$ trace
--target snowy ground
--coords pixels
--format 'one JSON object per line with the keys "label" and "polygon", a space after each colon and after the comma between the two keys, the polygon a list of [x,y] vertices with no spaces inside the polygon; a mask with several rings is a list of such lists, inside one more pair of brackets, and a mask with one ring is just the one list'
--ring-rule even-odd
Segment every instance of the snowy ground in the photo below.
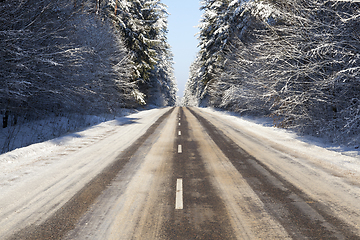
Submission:
{"label": "snowy ground", "polygon": [[[15,149],[24,147],[32,144],[46,141],[69,133],[74,132],[99,124],[99,123],[115,119],[115,116],[110,114],[105,114],[101,116],[90,115],[68,114],[69,115],[41,117],[39,120],[35,119],[22,124],[21,123],[5,128],[0,127],[0,153],[4,153]],[[123,117],[135,112],[135,110],[126,109],[122,109],[121,112],[116,115],[116,117]],[[19,122],[21,122],[20,118]]]}
{"label": "snowy ground", "polygon": [[[35,142],[42,138],[52,138],[54,125],[51,123],[57,120],[56,127],[70,129],[81,126],[85,129],[80,131],[67,134],[63,136],[38,143],[32,144],[26,147],[18,148],[9,152],[0,155],[0,192],[4,192],[4,187],[13,185],[17,182],[21,182],[21,171],[25,175],[38,171],[43,171],[42,167],[49,165],[49,159],[54,158],[54,155],[63,156],[78,149],[86,148],[108,137],[120,128],[124,128],[128,125],[140,119],[145,122],[147,117],[150,122],[156,120],[151,116],[159,110],[154,109],[139,112],[125,117],[117,117],[115,120],[105,121],[106,117],[88,116],[80,118],[83,123],[77,123],[67,124],[69,118],[59,118],[51,121],[36,121],[35,123],[23,125],[18,132],[17,140],[12,145],[19,146],[25,143]],[[128,135],[122,136],[124,141],[127,142],[134,138],[139,137],[142,132],[138,132],[139,136]],[[85,128],[86,125],[93,125],[93,126]],[[36,132],[37,128],[40,131]]]}

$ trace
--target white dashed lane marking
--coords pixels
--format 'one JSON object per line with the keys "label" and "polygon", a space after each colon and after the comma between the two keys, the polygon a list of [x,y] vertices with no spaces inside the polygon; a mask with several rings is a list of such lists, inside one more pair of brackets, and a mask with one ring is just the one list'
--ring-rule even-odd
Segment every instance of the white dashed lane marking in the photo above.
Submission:
{"label": "white dashed lane marking", "polygon": [[[176,196],[175,205],[175,209],[179,209],[179,210],[183,209],[183,183],[182,178],[178,178],[180,179],[177,179],[176,188]],[[179,144],[178,147],[178,153],[182,153],[182,145]],[[181,131],[178,131],[178,136],[181,136]],[[180,127],[181,125],[181,123],[179,122],[178,124]],[[179,121],[180,121],[181,121],[181,118],[179,116]]]}
{"label": "white dashed lane marking", "polygon": [[183,182],[181,178],[179,179],[177,179],[176,190],[176,194],[175,209],[183,209]]}

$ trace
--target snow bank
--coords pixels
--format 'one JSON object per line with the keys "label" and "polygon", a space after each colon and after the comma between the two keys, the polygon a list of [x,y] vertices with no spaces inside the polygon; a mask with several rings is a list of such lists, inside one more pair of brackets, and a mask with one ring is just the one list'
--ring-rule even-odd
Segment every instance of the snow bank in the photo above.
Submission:
{"label": "snow bank", "polygon": [[[105,114],[100,116],[75,114],[69,114],[61,116],[43,116],[28,122],[23,123],[19,122],[18,124],[4,128],[0,128],[0,153],[4,153],[12,150],[30,145],[36,143],[42,142],[73,132],[98,124],[102,122],[114,119],[115,115]],[[122,117],[135,112],[134,110],[122,109],[121,113],[117,113],[117,117]]]}
{"label": "snow bank", "polygon": [[[19,148],[0,155],[0,192],[2,187],[14,184],[20,181],[24,176],[33,174],[37,171],[41,172],[52,163],[51,159],[63,155],[79,150],[102,140],[111,135],[114,131],[118,131],[119,125],[124,127],[138,119],[142,119],[142,121],[147,121],[146,118],[153,120],[150,116],[154,115],[157,109],[143,111],[124,117],[117,117],[113,120],[102,122],[106,119],[105,117],[87,116],[87,121],[77,122],[73,122],[68,128],[83,126],[83,130],[77,132],[69,133],[63,136],[38,143],[32,144],[26,147]],[[19,136],[14,143],[15,146],[20,145],[25,142],[29,143],[35,140],[41,140],[40,135],[44,138],[50,139],[53,135],[52,128],[54,127],[51,121],[37,121],[20,128],[17,133]],[[58,124],[60,128],[69,119],[63,118],[59,118]],[[129,139],[134,136],[123,136],[124,140]],[[41,131],[36,132],[41,123]],[[123,113],[130,114],[130,110]],[[86,128],[84,126],[95,124]]]}

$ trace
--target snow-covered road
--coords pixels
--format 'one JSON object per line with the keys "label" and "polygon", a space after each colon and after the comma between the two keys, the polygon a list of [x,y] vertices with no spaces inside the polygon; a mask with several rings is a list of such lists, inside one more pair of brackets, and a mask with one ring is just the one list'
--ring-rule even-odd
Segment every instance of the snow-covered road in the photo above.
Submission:
{"label": "snow-covered road", "polygon": [[139,137],[143,135],[154,122],[170,108],[156,109],[141,112],[97,125],[86,130],[45,142],[18,149],[0,156],[0,238],[5,239],[15,231],[43,221],[59,209],[92,179],[115,160],[124,150],[135,142]]}
{"label": "snow-covered road", "polygon": [[[360,235],[360,159],[356,151],[336,152],[319,146],[321,142],[313,142],[317,144],[311,144],[306,140],[286,130],[263,126],[243,119],[209,109],[202,109],[199,113],[239,146],[269,170],[307,196],[310,200],[307,202],[300,201],[297,197],[289,197],[295,204],[304,205],[303,214],[308,215],[310,220],[323,222],[323,227],[330,226],[320,214],[314,210],[316,204],[320,204],[322,210],[325,215],[332,216],[338,219],[359,237]],[[284,185],[275,181],[274,184],[282,189]],[[269,182],[273,181],[274,177],[269,177]],[[289,190],[283,188],[285,192]]]}
{"label": "snow-covered road", "polygon": [[[258,190],[252,190],[246,182],[255,186],[260,181],[251,177],[245,181],[246,170],[234,169],[235,164],[226,153],[226,146],[216,142],[213,137],[220,133],[233,142],[228,147],[234,151],[240,147],[260,163],[250,159],[248,167],[265,174],[263,178],[280,191],[292,193],[286,198],[290,205],[303,212],[307,218],[320,222],[325,230],[340,235],[351,232],[360,237],[360,157],[354,152],[337,152],[315,145],[293,133],[210,109],[192,109],[194,116],[187,109],[177,123],[177,113],[183,112],[176,108],[171,115],[142,146],[147,152],[138,152],[133,158],[135,165],[129,165],[125,168],[127,177],[108,189],[120,189],[116,201],[131,205],[132,213],[120,206],[111,206],[112,201],[105,197],[105,201],[98,204],[106,209],[118,209],[120,213],[113,213],[104,217],[109,229],[113,229],[112,217],[120,227],[130,226],[139,228],[133,211],[145,215],[147,219],[153,219],[158,225],[157,229],[142,227],[144,232],[150,231],[154,234],[169,217],[159,216],[164,213],[171,215],[168,204],[167,190],[171,192],[172,184],[166,180],[174,178],[172,171],[189,176],[183,168],[198,168],[191,188],[193,192],[189,192],[189,180],[184,179],[185,209],[193,211],[198,221],[205,221],[200,216],[205,209],[210,222],[214,220],[208,210],[195,203],[200,209],[189,207],[189,197],[196,196],[200,199],[200,193],[195,191],[198,182],[209,178],[214,190],[206,194],[219,194],[224,204],[223,209],[217,209],[221,213],[227,209],[232,227],[238,238],[245,235],[258,237],[271,236],[296,236],[288,231],[293,225],[283,227],[282,213],[275,213],[270,209],[273,203],[265,203]],[[172,112],[170,108],[143,111],[129,116],[100,124],[83,131],[45,142],[18,149],[0,156],[0,239],[5,239],[20,230],[35,224],[41,223],[60,209],[82,189],[105,169],[113,164],[119,156],[142,136],[166,113]],[[205,132],[204,121],[200,121],[197,114],[214,126],[212,138]],[[204,162],[204,166],[197,165],[199,161],[184,163],[199,153]],[[179,155],[186,156],[188,160],[171,159],[173,146]],[[335,222],[325,216],[333,216],[346,226],[344,230],[339,229]],[[120,233],[129,237],[134,229],[123,229]],[[144,204],[148,201],[143,196],[150,196],[149,203],[154,209],[147,209]],[[88,229],[79,225],[79,232],[89,233]],[[175,143],[175,139],[186,141],[183,145]],[[100,226],[99,223],[89,222],[89,226]],[[90,215],[84,221],[91,219],[100,220]],[[156,184],[155,188],[149,189],[144,187]],[[108,227],[101,227],[105,235]],[[101,216],[101,207],[95,216]],[[156,212],[156,216],[149,215],[150,212]],[[260,232],[260,227],[269,231]],[[190,147],[194,153],[187,153]],[[239,207],[239,202],[243,201],[243,205]],[[258,211],[250,212],[255,207]],[[93,234],[98,234],[93,228]],[[78,239],[84,239],[79,234]]]}

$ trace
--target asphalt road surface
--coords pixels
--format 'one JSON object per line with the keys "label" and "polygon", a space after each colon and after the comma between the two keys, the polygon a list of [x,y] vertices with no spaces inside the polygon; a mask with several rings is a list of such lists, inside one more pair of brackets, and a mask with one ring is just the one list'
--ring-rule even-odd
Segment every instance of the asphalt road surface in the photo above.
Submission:
{"label": "asphalt road surface", "polygon": [[182,108],[178,107],[169,110],[152,125],[144,135],[122,153],[107,167],[60,208],[45,220],[22,229],[12,235],[9,239],[169,239],[347,239],[360,239],[360,210],[359,187],[357,183],[345,180],[320,167],[309,164],[300,156],[282,151],[281,146],[269,146],[249,135],[246,130],[241,130],[197,108]]}

